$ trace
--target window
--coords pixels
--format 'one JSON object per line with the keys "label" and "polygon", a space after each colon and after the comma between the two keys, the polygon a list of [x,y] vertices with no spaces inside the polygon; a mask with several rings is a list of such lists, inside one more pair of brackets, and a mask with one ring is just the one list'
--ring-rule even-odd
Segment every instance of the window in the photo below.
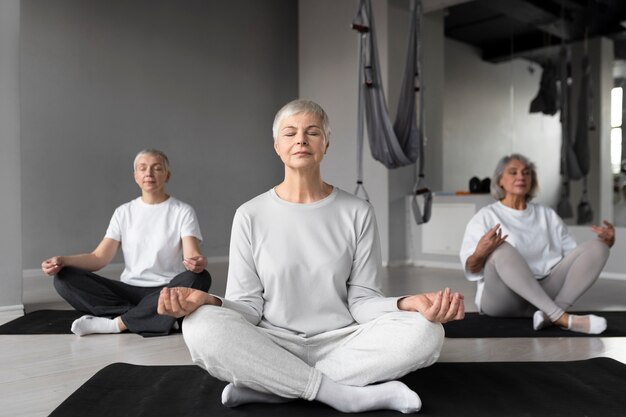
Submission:
{"label": "window", "polygon": [[623,91],[621,87],[612,88],[611,95],[611,123],[610,146],[610,156],[613,175],[620,174],[622,155],[622,113]]}

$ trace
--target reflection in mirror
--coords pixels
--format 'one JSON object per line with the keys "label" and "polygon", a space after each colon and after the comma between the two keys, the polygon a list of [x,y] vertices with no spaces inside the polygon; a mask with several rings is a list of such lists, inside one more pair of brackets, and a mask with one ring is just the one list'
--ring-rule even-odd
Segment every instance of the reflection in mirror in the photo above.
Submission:
{"label": "reflection in mirror", "polygon": [[[614,65],[626,62],[626,1],[544,1],[528,0],[515,2],[493,1],[452,1],[444,18],[445,39],[445,80],[443,112],[443,130],[430,138],[442,138],[443,145],[434,153],[432,143],[426,151],[443,162],[446,168],[440,176],[443,190],[464,190],[470,177],[490,175],[486,166],[505,154],[520,152],[535,161],[540,171],[541,191],[537,198],[541,203],[556,208],[561,200],[572,210],[561,211],[567,224],[598,224],[603,220],[614,221],[615,200],[622,199],[614,182],[619,172],[611,169],[610,94],[618,77],[614,73]],[[550,93],[557,88],[551,78],[558,78],[559,92],[546,95],[565,97],[558,112],[555,105],[545,107],[546,101],[532,101],[537,89],[545,81]],[[562,155],[572,153],[577,148],[576,164],[570,163],[570,174],[561,176]],[[622,155],[619,137],[624,135],[623,130],[613,133],[615,165],[621,165]],[[590,65],[590,94],[580,95],[582,74],[587,74],[586,58]],[[589,151],[585,152],[571,133],[587,132]],[[528,82],[536,82],[529,102],[522,104],[519,99],[528,93]],[[523,115],[518,109],[527,109],[530,104],[532,114],[541,107],[542,117]],[[569,140],[562,152],[555,148],[564,142],[558,133],[564,130]],[[522,60],[531,62],[530,76],[521,70]],[[540,81],[532,72],[540,68],[544,79]],[[560,122],[565,112],[568,117],[563,130]],[[502,91],[510,91],[509,100],[505,102]],[[591,110],[590,117],[579,117],[586,110]],[[473,50],[462,49],[461,44],[468,46]],[[586,205],[590,210],[578,210]],[[505,87],[508,73],[510,83]],[[438,105],[437,99],[428,103]],[[481,62],[472,59],[477,56]]]}

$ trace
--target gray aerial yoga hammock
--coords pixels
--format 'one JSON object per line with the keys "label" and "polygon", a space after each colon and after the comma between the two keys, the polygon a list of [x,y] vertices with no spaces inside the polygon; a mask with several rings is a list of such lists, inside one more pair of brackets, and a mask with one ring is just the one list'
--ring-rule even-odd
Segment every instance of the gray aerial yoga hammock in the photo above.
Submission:
{"label": "gray aerial yoga hammock", "polygon": [[[425,183],[424,172],[424,87],[421,69],[421,47],[419,38],[421,26],[422,8],[421,0],[411,0],[411,17],[408,40],[406,61],[396,119],[392,127],[386,102],[381,78],[373,18],[370,0],[360,0],[359,8],[351,26],[359,32],[359,86],[357,132],[357,186],[354,194],[363,193],[365,199],[370,200],[363,184],[363,126],[366,121],[370,148],[372,157],[391,169],[415,163],[415,183],[413,189],[413,213],[417,224],[427,223],[431,215],[432,193]],[[417,126],[415,83],[419,76],[419,95],[420,127]],[[424,199],[422,211],[417,200],[418,196]]]}
{"label": "gray aerial yoga hammock", "polygon": [[587,177],[590,168],[589,131],[595,129],[593,118],[592,106],[593,92],[590,80],[591,73],[589,61],[586,51],[581,63],[582,67],[580,84],[575,136],[571,134],[571,112],[569,108],[570,88],[567,81],[568,74],[567,67],[568,63],[566,46],[562,46],[561,53],[560,79],[561,89],[561,97],[560,101],[561,113],[560,117],[562,128],[561,168],[562,182],[561,198],[557,206],[557,213],[563,218],[573,217],[573,211],[569,201],[569,182],[583,179],[583,189],[581,199],[577,208],[577,224],[584,224],[593,221],[593,212],[587,197]]}
{"label": "gray aerial yoga hammock", "polygon": [[581,173],[583,182],[583,190],[581,198],[577,208],[577,224],[585,224],[593,221],[593,213],[592,208],[587,199],[587,176],[589,172],[590,166],[589,131],[595,129],[595,125],[593,117],[593,90],[590,80],[591,74],[591,70],[587,53],[585,53],[582,62],[582,74],[580,86],[580,95],[575,139],[573,147]]}
{"label": "gray aerial yoga hammock", "polygon": [[570,154],[571,150],[570,144],[569,125],[569,98],[568,75],[568,52],[567,47],[563,44],[560,51],[560,63],[559,67],[560,89],[559,103],[560,111],[561,133],[562,131],[561,162],[560,167],[562,184],[560,200],[557,205],[557,212],[561,218],[567,218],[573,217],[573,211],[569,199],[569,191],[570,169],[573,170],[578,167],[571,163],[576,161]]}

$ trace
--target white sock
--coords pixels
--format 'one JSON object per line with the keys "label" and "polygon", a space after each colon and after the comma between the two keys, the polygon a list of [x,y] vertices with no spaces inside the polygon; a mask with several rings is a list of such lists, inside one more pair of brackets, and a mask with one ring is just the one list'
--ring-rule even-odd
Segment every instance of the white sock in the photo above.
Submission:
{"label": "white sock", "polygon": [[413,413],[419,411],[421,407],[421,400],[418,395],[404,384],[398,381],[393,381],[361,387],[344,385],[335,382],[323,375],[319,390],[315,399],[328,405],[342,412],[352,413],[376,410],[393,410],[405,413]]}
{"label": "white sock", "polygon": [[538,330],[551,326],[552,326],[552,322],[546,314],[539,310],[534,313],[533,318],[533,329],[537,331]]}
{"label": "white sock", "polygon": [[84,315],[72,323],[71,330],[75,335],[82,336],[95,333],[120,333],[121,331],[117,323],[117,319],[112,319],[99,317],[88,315]]}
{"label": "white sock", "polygon": [[277,396],[277,395],[259,392],[245,387],[237,387],[230,383],[224,388],[222,395],[222,404],[231,408],[250,403],[282,403],[291,401],[293,399]]}
{"label": "white sock", "polygon": [[589,334],[599,334],[605,331],[607,327],[607,323],[605,318],[598,316],[590,314],[591,315],[577,315],[569,314],[569,320],[567,329],[572,331],[584,333]]}

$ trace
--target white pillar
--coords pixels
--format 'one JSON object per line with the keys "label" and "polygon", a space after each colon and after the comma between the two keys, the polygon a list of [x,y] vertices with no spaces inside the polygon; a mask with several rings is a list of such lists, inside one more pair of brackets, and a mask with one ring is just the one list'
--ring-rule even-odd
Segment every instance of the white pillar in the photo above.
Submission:
{"label": "white pillar", "polygon": [[21,163],[20,140],[19,68],[20,0],[1,0],[0,5],[0,194],[1,198],[0,227],[0,323],[23,314],[22,295],[22,243],[21,220]]}

